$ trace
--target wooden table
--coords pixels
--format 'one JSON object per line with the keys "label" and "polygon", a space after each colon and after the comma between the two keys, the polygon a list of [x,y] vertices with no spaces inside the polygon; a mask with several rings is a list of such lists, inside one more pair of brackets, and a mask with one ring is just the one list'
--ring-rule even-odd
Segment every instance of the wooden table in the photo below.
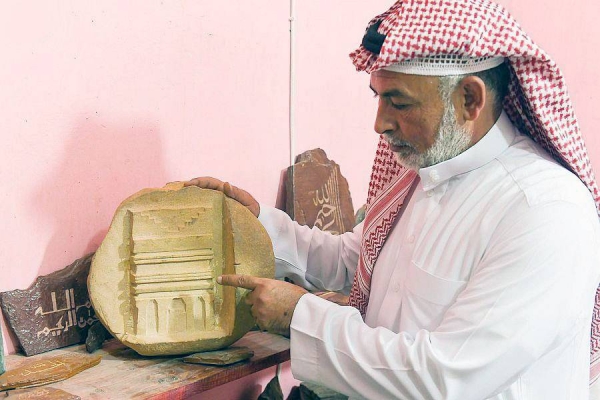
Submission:
{"label": "wooden table", "polygon": [[[280,336],[262,332],[252,331],[234,344],[248,347],[256,353],[250,360],[225,367],[215,367],[183,363],[180,357],[147,357],[141,356],[114,339],[104,344],[103,348],[95,353],[103,356],[100,364],[64,381],[47,385],[87,399],[183,399],[286,361],[290,359],[289,340]],[[57,350],[31,357],[26,357],[19,355],[10,355],[6,358],[7,370],[15,368],[25,361],[71,352],[85,353],[85,345],[80,345]]]}

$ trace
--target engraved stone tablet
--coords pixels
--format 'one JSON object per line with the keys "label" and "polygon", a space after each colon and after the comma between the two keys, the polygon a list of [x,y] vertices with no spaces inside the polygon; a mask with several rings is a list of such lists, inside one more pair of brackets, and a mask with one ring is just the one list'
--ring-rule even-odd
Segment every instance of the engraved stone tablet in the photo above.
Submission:
{"label": "engraved stone tablet", "polygon": [[21,388],[27,388],[57,382],[71,377],[86,369],[90,368],[100,363],[102,357],[98,355],[86,355],[74,353],[69,354],[32,360],[26,362],[19,367],[8,371],[4,374],[0,376],[0,391]]}
{"label": "engraved stone tablet", "polygon": [[10,400],[36,399],[53,400],[78,400],[82,399],[78,396],[74,395],[62,390],[49,387],[38,387],[38,388],[15,390],[13,390],[6,392],[6,397]]}
{"label": "engraved stone tablet", "polygon": [[90,296],[98,317],[116,338],[142,355],[175,355],[220,349],[228,346],[241,337],[255,325],[250,308],[242,299],[248,290],[218,285],[215,280],[219,275],[235,273],[266,277],[274,277],[274,258],[270,239],[257,218],[241,204],[224,196],[221,192],[191,187],[183,188],[183,183],[175,183],[164,188],[144,190],[125,200],[118,208],[106,237],[96,253],[89,275]]}
{"label": "engraved stone tablet", "polygon": [[9,291],[0,294],[0,305],[26,356],[33,355],[54,349],[84,342],[87,336],[87,331],[90,325],[97,320],[89,299],[87,287],[87,281],[92,255],[88,255],[65,268],[45,276],[39,277],[29,289]]}
{"label": "engraved stone tablet", "polygon": [[228,365],[248,359],[254,356],[254,352],[246,347],[237,347],[233,346],[226,349],[192,354],[192,355],[183,358],[183,361],[187,363],[198,364],[202,364],[223,366]]}
{"label": "engraved stone tablet", "polygon": [[340,234],[352,230],[354,226],[354,214],[351,197],[347,181],[341,174],[339,165],[328,159],[325,152],[321,149],[314,149],[301,154],[296,159],[296,163],[288,169],[286,181],[286,211],[290,217],[302,225],[306,225],[336,234]]}

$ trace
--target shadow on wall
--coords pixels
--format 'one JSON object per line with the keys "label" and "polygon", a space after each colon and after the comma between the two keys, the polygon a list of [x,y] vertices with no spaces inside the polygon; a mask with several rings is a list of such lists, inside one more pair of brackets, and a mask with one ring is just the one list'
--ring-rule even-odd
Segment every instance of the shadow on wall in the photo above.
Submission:
{"label": "shadow on wall", "polygon": [[105,122],[90,118],[84,118],[76,124],[65,144],[64,154],[58,167],[41,180],[41,185],[33,193],[31,201],[32,214],[41,220],[48,219],[55,229],[47,245],[37,276],[44,275],[62,268],[81,256],[96,250],[106,234],[115,210],[125,198],[146,187],[161,187],[167,182],[165,170],[159,129],[155,123],[146,121],[122,122]]}

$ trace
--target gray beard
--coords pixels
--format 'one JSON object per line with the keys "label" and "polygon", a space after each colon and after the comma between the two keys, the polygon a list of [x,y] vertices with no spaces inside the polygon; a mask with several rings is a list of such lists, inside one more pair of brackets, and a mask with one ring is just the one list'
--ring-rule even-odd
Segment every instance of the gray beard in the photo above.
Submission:
{"label": "gray beard", "polygon": [[451,101],[447,101],[444,107],[444,112],[438,130],[436,139],[433,145],[423,153],[418,153],[414,151],[409,154],[394,153],[396,160],[402,165],[407,168],[417,170],[441,163],[457,156],[462,153],[470,147],[471,137],[471,133],[465,128],[459,125],[455,113],[455,107]]}

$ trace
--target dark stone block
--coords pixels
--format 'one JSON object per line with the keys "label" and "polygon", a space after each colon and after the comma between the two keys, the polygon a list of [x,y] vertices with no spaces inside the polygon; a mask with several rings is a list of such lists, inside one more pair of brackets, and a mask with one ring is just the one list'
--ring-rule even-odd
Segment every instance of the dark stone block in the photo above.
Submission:
{"label": "dark stone block", "polygon": [[89,327],[87,337],[85,343],[87,352],[92,353],[101,348],[103,343],[112,336],[100,321],[96,321]]}
{"label": "dark stone block", "polygon": [[267,385],[265,389],[259,396],[256,400],[284,400],[283,393],[277,376],[275,376]]}
{"label": "dark stone block", "polygon": [[301,400],[347,400],[348,396],[339,393],[319,384],[314,383],[310,382],[302,382],[300,385],[300,396]]}
{"label": "dark stone block", "polygon": [[54,349],[85,342],[89,328],[97,319],[88,296],[87,279],[92,258],[91,254],[61,270],[45,276],[39,277],[31,287],[26,290],[16,290],[0,293],[0,305],[25,354],[30,356]]}
{"label": "dark stone block", "polygon": [[290,217],[302,225],[313,226],[337,235],[352,230],[354,226],[354,214],[351,197],[347,181],[341,174],[339,165],[328,159],[326,153],[321,149],[314,149],[301,154],[296,159],[296,164],[288,168],[285,186],[286,211]]}

